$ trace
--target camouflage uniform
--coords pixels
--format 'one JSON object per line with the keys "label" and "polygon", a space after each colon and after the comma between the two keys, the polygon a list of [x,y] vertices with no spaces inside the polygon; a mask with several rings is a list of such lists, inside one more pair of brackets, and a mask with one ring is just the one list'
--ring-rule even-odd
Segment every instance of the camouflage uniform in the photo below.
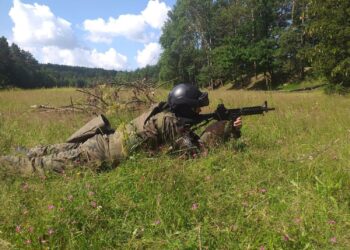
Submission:
{"label": "camouflage uniform", "polygon": [[53,171],[61,173],[67,168],[75,166],[82,166],[96,169],[105,163],[113,167],[117,165],[131,153],[137,149],[155,149],[162,145],[169,144],[169,148],[175,151],[198,152],[202,145],[207,143],[218,143],[219,140],[226,139],[233,133],[234,137],[239,137],[239,131],[235,131],[231,123],[220,121],[211,125],[205,130],[200,138],[186,126],[171,112],[164,111],[152,116],[146,121],[153,109],[152,109],[133,120],[128,124],[124,126],[120,126],[117,131],[111,134],[97,134],[82,143],[65,143],[46,146],[41,146],[30,149],[27,156],[6,156],[0,157],[0,167],[4,167],[9,171],[25,175],[36,173],[43,174],[47,171]]}

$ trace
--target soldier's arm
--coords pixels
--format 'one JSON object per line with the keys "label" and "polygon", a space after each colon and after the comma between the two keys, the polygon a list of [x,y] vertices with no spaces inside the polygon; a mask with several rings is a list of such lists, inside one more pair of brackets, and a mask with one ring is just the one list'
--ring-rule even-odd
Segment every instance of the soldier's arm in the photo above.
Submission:
{"label": "soldier's arm", "polygon": [[171,114],[165,114],[163,113],[151,118],[145,125],[143,134],[145,139],[144,144],[147,148],[156,149],[164,146],[168,153],[190,156],[198,155],[200,151],[201,147],[199,139],[199,136],[194,133],[189,127],[184,125],[178,118]]}
{"label": "soldier's arm", "polygon": [[208,126],[202,133],[200,138],[202,142],[208,146],[211,145],[216,145],[231,138],[237,139],[241,137],[241,132],[240,130],[242,126],[242,122],[241,118],[236,119],[238,120],[232,121],[226,121],[224,120],[215,122]]}
{"label": "soldier's arm", "polygon": [[170,144],[172,145],[174,149],[182,149],[184,150],[189,149],[193,149],[198,148],[198,142],[199,138],[189,127],[184,124],[177,118],[173,116],[169,116],[164,118],[161,130],[162,135],[164,143]]}

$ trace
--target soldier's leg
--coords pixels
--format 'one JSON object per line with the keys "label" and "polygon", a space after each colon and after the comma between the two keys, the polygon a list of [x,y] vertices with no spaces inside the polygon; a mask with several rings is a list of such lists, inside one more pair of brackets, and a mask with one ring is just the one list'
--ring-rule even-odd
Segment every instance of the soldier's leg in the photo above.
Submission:
{"label": "soldier's leg", "polygon": [[48,155],[31,157],[23,156],[8,156],[0,157],[0,167],[10,172],[26,175],[33,173],[43,174],[48,171],[52,171],[61,173],[66,169],[76,166],[80,166],[98,169],[104,162],[108,162],[110,159],[110,155],[108,139],[101,135],[96,135],[82,144],[74,145],[61,144],[64,151],[58,152],[59,147],[55,146],[50,148],[50,145],[48,148],[38,147],[39,153],[46,152],[47,149],[52,149],[56,152]]}
{"label": "soldier's leg", "polygon": [[76,147],[75,146],[68,150],[52,154],[40,157],[36,157],[32,159],[34,168],[37,169],[41,169],[45,172],[48,171],[52,171],[60,173],[67,169],[77,166],[97,170],[105,163],[109,163],[109,155],[108,138],[102,135],[98,134]]}
{"label": "soldier's leg", "polygon": [[70,169],[79,166],[83,166],[88,164],[89,160],[85,151],[80,147],[73,149],[52,154],[39,157],[30,158],[35,172],[41,173],[50,172],[63,173],[66,169]]}
{"label": "soldier's leg", "polygon": [[109,137],[106,135],[102,135],[98,134],[83,143],[80,147],[82,151],[84,151],[87,158],[89,162],[93,164],[89,164],[89,168],[93,168],[96,170],[103,165],[105,166],[109,164],[112,168],[113,163],[113,159],[111,159],[110,154]]}
{"label": "soldier's leg", "polygon": [[0,170],[7,174],[18,174],[27,176],[32,174],[34,171],[31,161],[28,157],[22,156],[0,156]]}
{"label": "soldier's leg", "polygon": [[73,166],[81,165],[87,163],[87,158],[83,151],[78,147],[77,149],[73,149],[68,151],[59,152],[59,153],[36,157],[18,156],[0,156],[0,169],[5,172],[11,174],[16,174],[26,176],[33,174],[45,175],[45,172],[51,171],[61,173],[66,169]]}
{"label": "soldier's leg", "polygon": [[[71,150],[77,149],[80,145],[77,143],[61,143],[57,144],[42,146],[37,146],[29,149],[25,156],[6,156],[2,161],[3,165],[7,166],[8,172],[12,172],[17,173],[21,175],[26,175],[37,172],[42,173],[44,169],[49,168],[55,169],[60,173],[59,169],[63,169],[61,158],[62,159],[68,158],[62,155],[62,152],[66,152],[67,156],[71,157],[72,154],[76,154]],[[49,156],[47,157],[41,158],[44,156]]]}
{"label": "soldier's leg", "polygon": [[235,129],[232,122],[230,121],[217,121],[208,126],[203,132],[200,137],[201,140],[204,144],[209,145],[217,145],[231,138],[235,138],[236,139],[240,137],[240,131]]}
{"label": "soldier's leg", "polygon": [[72,150],[78,148],[80,144],[78,143],[59,143],[61,144],[57,144],[42,146],[37,146],[28,150],[27,156],[31,158],[36,157],[44,156],[45,155],[56,154],[60,152]]}

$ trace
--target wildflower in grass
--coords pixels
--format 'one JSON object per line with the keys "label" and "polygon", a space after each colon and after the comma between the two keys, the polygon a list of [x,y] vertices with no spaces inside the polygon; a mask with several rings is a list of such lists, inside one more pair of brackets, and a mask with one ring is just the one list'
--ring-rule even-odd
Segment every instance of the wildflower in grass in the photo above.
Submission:
{"label": "wildflower in grass", "polygon": [[28,229],[29,234],[30,233],[33,233],[34,230],[33,227],[30,226]]}
{"label": "wildflower in grass", "polygon": [[247,201],[243,201],[242,204],[242,206],[247,207],[249,206],[247,205],[249,205]]}
{"label": "wildflower in grass", "polygon": [[337,241],[336,237],[332,237],[330,240],[330,242],[334,244],[338,242]]}
{"label": "wildflower in grass", "polygon": [[89,195],[90,197],[95,195],[95,193],[91,191],[89,191],[88,193],[88,197]]}
{"label": "wildflower in grass", "polygon": [[337,224],[336,223],[336,221],[334,220],[330,220],[329,219],[328,224],[333,225]]}
{"label": "wildflower in grass", "polygon": [[67,196],[67,200],[70,201],[74,200],[73,199],[73,194],[72,196],[71,194]]}
{"label": "wildflower in grass", "polygon": [[260,246],[259,250],[265,250],[265,247],[264,246]]}
{"label": "wildflower in grass", "polygon": [[26,192],[29,190],[29,184],[27,183],[22,183],[22,189],[25,193]]}
{"label": "wildflower in grass", "polygon": [[285,234],[283,237],[284,242],[285,241],[289,241],[290,239],[290,238],[288,234]]}
{"label": "wildflower in grass", "polygon": [[23,215],[26,215],[30,212],[26,209],[23,210]]}
{"label": "wildflower in grass", "polygon": [[16,228],[16,233],[20,233],[21,231],[21,226],[17,225]]}
{"label": "wildflower in grass", "polygon": [[97,206],[97,205],[96,201],[91,201],[90,205],[94,208],[98,207]]}
{"label": "wildflower in grass", "polygon": [[25,244],[29,245],[30,243],[31,245],[31,240],[29,239],[28,238],[25,242]]}
{"label": "wildflower in grass", "polygon": [[61,212],[63,212],[65,210],[62,206],[59,210]]}
{"label": "wildflower in grass", "polygon": [[191,209],[193,211],[198,209],[199,205],[198,203],[193,203]]}
{"label": "wildflower in grass", "polygon": [[154,224],[155,225],[159,225],[161,223],[159,219],[155,221]]}
{"label": "wildflower in grass", "polygon": [[48,206],[48,210],[52,210],[56,207],[55,206],[51,204],[49,205]]}
{"label": "wildflower in grass", "polygon": [[263,188],[262,188],[258,191],[263,194],[267,192],[267,189]]}
{"label": "wildflower in grass", "polygon": [[235,224],[233,225],[232,225],[229,227],[231,232],[234,232],[238,230],[238,226]]}
{"label": "wildflower in grass", "polygon": [[47,232],[49,236],[50,235],[54,234],[54,230],[53,229],[49,229]]}
{"label": "wildflower in grass", "polygon": [[295,218],[294,221],[295,224],[300,224],[302,221],[302,219],[298,217],[299,218]]}

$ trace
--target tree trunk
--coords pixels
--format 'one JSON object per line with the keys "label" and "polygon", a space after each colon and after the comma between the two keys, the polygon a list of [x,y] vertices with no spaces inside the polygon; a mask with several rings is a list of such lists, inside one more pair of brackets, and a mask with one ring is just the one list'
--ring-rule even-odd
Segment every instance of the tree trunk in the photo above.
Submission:
{"label": "tree trunk", "polygon": [[291,15],[292,23],[292,27],[294,25],[295,11],[296,5],[296,1],[298,0],[293,0],[292,3],[292,11]]}

